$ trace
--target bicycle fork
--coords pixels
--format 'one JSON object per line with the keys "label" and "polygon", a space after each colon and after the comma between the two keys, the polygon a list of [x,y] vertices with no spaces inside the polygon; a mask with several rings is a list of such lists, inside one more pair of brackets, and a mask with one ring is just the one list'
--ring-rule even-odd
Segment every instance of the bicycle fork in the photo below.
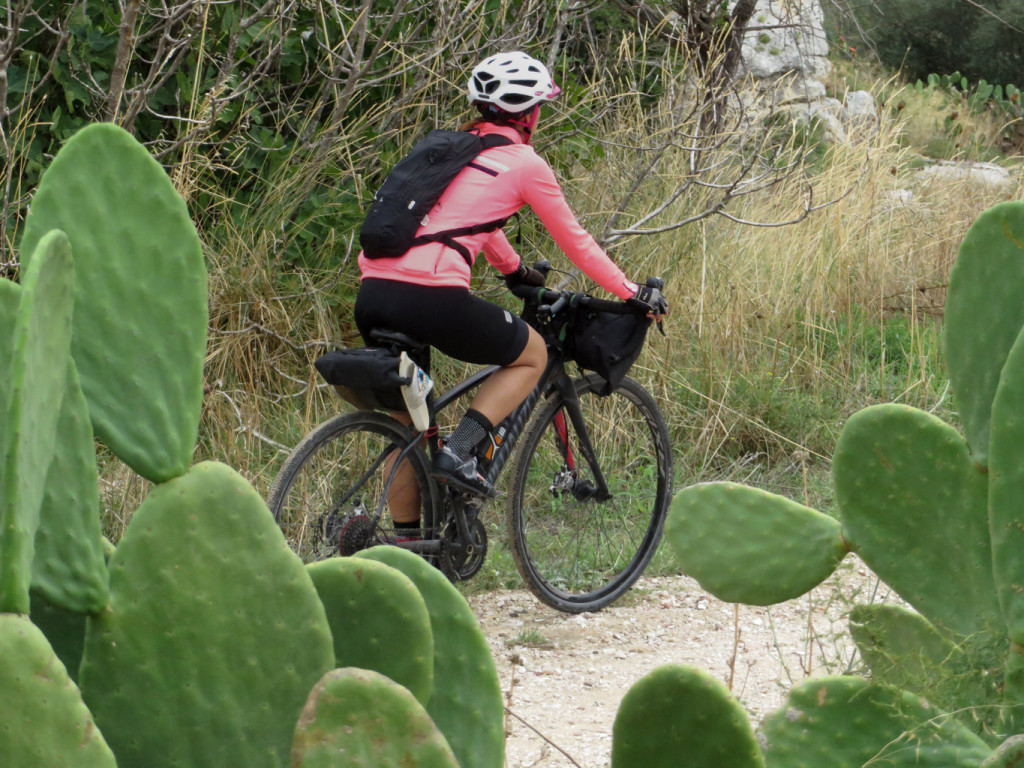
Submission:
{"label": "bicycle fork", "polygon": [[[556,444],[561,454],[566,471],[556,478],[551,487],[552,492],[569,492],[579,501],[594,499],[598,501],[607,501],[612,496],[598,461],[582,411],[578,395],[572,382],[567,380],[568,386],[563,381],[559,381],[559,387],[565,405],[555,413],[552,423]],[[575,434],[579,449],[589,468],[596,484],[581,477],[570,435],[569,424],[566,420],[566,414]]]}

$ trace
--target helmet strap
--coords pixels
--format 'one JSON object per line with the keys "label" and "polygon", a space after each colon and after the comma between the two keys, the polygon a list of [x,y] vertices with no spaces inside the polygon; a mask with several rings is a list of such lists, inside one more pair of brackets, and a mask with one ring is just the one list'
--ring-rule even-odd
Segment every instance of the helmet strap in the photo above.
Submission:
{"label": "helmet strap", "polygon": [[516,125],[522,128],[525,135],[526,143],[529,143],[530,138],[539,118],[540,104],[537,104],[528,114],[517,116],[513,119],[509,120],[510,124]]}

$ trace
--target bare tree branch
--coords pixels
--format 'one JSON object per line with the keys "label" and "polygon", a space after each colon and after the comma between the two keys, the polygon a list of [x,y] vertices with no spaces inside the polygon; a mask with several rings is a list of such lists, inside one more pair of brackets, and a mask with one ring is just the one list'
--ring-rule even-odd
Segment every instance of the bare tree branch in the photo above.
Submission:
{"label": "bare tree branch", "polygon": [[142,0],[126,0],[122,14],[117,50],[113,67],[110,76],[110,87],[105,112],[105,120],[110,121],[115,121],[120,103],[128,67],[128,63],[134,49],[134,30],[137,16]]}

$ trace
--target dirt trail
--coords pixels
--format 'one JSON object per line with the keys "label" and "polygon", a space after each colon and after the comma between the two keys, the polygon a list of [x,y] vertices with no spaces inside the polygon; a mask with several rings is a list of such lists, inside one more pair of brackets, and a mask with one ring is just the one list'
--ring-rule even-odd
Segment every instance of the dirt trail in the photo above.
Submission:
{"label": "dirt trail", "polygon": [[[780,705],[792,684],[810,675],[844,672],[856,659],[845,618],[854,603],[882,600],[884,587],[858,560],[849,557],[832,578],[805,597],[769,608],[725,604],[705,593],[694,580],[682,576],[645,578],[620,603],[595,614],[566,615],[543,606],[527,591],[496,592],[473,596],[469,600],[487,636],[497,664],[507,705],[516,717],[507,718],[507,768],[600,768],[610,763],[612,725],[619,702],[634,681],[661,664],[682,663],[700,666],[728,684],[755,721]],[[553,744],[572,757],[565,757]]]}

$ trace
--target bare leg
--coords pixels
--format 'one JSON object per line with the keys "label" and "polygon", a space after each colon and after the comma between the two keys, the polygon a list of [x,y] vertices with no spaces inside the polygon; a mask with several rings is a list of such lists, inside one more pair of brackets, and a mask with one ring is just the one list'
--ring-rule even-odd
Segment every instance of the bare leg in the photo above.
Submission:
{"label": "bare leg", "polygon": [[469,406],[487,417],[495,426],[517,407],[527,396],[540,379],[547,361],[547,353],[546,346],[541,336],[531,326],[526,347],[517,359],[494,373],[482,384]]}
{"label": "bare leg", "polygon": [[[421,499],[413,465],[406,459],[399,465],[393,481],[388,489],[387,498],[392,520],[397,523],[414,523],[420,520]],[[406,412],[392,412],[391,416],[407,426],[411,423],[411,419]],[[385,478],[389,475],[394,464],[396,454],[391,454],[385,461]]]}

